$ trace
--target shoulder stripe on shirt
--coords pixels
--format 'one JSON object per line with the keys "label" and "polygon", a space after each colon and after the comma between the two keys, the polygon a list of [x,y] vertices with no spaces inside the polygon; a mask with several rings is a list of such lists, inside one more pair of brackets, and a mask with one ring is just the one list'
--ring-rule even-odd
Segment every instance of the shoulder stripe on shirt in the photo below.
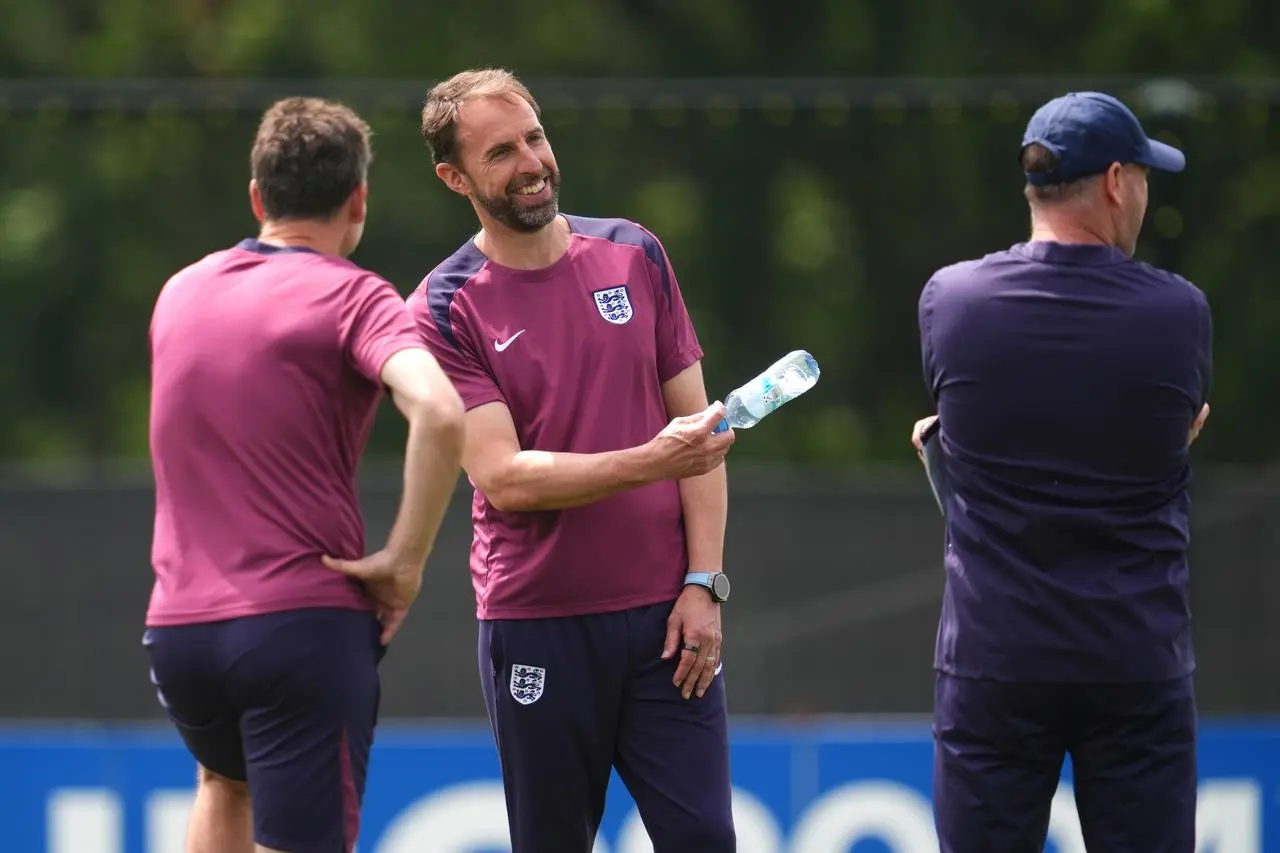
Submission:
{"label": "shoulder stripe on shirt", "polygon": [[585,236],[603,239],[619,244],[640,247],[660,272],[664,297],[671,299],[671,284],[665,254],[658,240],[652,233],[635,223],[622,219],[601,219],[570,215],[565,216],[574,232]]}
{"label": "shoulder stripe on shirt", "polygon": [[487,259],[469,239],[466,244],[429,273],[425,283],[426,299],[432,319],[440,333],[455,349],[461,349],[454,334],[450,317],[450,308],[458,290],[481,270]]}

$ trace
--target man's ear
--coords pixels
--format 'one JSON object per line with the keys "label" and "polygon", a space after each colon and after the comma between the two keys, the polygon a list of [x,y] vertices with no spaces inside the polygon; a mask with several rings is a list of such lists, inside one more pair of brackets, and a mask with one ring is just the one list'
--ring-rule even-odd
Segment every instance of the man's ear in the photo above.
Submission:
{"label": "man's ear", "polygon": [[464,174],[452,164],[445,162],[436,164],[435,171],[437,176],[449,189],[458,194],[465,197],[470,196],[470,186]]}
{"label": "man's ear", "polygon": [[353,224],[363,224],[367,217],[367,206],[368,186],[367,182],[362,182],[353,192],[348,204],[348,213],[349,221]]}
{"label": "man's ear", "polygon": [[1109,201],[1115,204],[1120,204],[1123,193],[1123,166],[1117,162],[1110,165],[1103,177],[1104,190]]}
{"label": "man's ear", "polygon": [[256,219],[260,224],[265,222],[266,218],[266,214],[264,205],[262,201],[261,194],[256,179],[251,179],[248,190],[250,199],[251,209]]}

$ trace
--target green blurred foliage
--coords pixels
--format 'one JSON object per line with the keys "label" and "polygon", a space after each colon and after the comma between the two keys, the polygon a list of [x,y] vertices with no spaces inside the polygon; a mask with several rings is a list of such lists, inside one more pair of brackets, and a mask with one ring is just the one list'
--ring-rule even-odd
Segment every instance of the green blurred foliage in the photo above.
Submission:
{"label": "green blurred foliage", "polygon": [[[825,369],[815,391],[757,427],[735,448],[735,458],[835,470],[911,461],[906,430],[928,407],[920,370],[914,305],[933,269],[1022,240],[1027,222],[1013,156],[1031,107],[995,94],[981,110],[940,100],[931,108],[844,108],[837,102],[800,110],[782,100],[746,107],[726,99],[706,109],[672,101],[546,102],[544,118],[564,174],[563,207],[572,213],[636,218],[666,243],[707,352],[705,367],[712,396],[721,396],[789,349],[809,348]],[[0,77],[170,77],[421,80],[421,87],[464,67],[498,63],[528,77],[817,76],[1119,74],[1277,74],[1280,12],[1262,0],[1088,0],[1084,2],[797,0],[785,5],[719,0],[558,0],[440,5],[391,0],[298,3],[291,0],[11,0],[0,36]],[[217,106],[179,111],[160,102],[145,115],[123,114],[107,100],[92,112],[71,111],[55,100],[34,111],[0,110],[0,460],[63,468],[112,459],[146,464],[147,324],[156,291],[174,270],[255,230],[246,200],[247,154],[258,115]],[[1184,176],[1155,179],[1142,257],[1181,272],[1208,291],[1217,321],[1214,414],[1196,452],[1207,461],[1253,465],[1280,460],[1275,442],[1257,441],[1280,396],[1280,292],[1273,282],[1280,222],[1280,119],[1261,101],[1217,105],[1186,119],[1151,118],[1147,124],[1186,148],[1191,166]],[[378,102],[357,105],[376,128],[371,225],[356,260],[388,277],[406,294],[476,228],[471,210],[436,181],[409,106]],[[404,432],[393,412],[383,410],[370,455],[394,460]]]}

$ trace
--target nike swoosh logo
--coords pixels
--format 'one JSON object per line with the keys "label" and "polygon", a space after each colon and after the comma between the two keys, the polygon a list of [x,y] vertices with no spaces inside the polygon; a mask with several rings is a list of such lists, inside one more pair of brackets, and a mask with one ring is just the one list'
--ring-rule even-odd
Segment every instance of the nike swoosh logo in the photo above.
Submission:
{"label": "nike swoosh logo", "polygon": [[498,341],[495,339],[494,345],[496,352],[503,352],[526,330],[522,329],[513,335],[505,341]]}
{"label": "nike swoosh logo", "polygon": [[716,667],[713,673],[713,677],[718,676],[721,672],[723,668],[723,662],[720,662]]}

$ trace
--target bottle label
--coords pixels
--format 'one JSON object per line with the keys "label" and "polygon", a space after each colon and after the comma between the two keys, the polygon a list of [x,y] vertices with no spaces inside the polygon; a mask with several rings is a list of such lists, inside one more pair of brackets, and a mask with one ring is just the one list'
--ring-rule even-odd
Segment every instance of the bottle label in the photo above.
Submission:
{"label": "bottle label", "polygon": [[783,398],[782,388],[773,382],[771,378],[766,376],[763,380],[761,391],[761,402],[765,413],[771,413],[782,405],[785,401]]}

